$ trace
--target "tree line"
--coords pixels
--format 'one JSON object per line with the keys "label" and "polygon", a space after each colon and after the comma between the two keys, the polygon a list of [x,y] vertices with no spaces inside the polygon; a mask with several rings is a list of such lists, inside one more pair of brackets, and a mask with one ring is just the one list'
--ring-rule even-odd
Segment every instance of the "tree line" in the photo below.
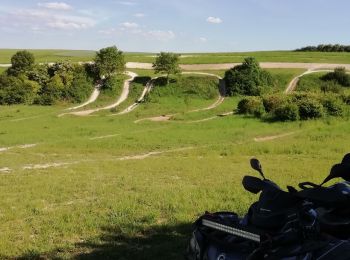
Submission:
{"label": "tree line", "polygon": [[321,45],[313,46],[308,46],[297,49],[294,51],[301,52],[350,52],[350,45],[331,44],[319,44]]}
{"label": "tree line", "polygon": [[[112,92],[115,86],[110,82],[115,82],[115,77],[124,72],[126,63],[123,52],[119,50],[116,46],[111,46],[100,50],[97,52],[93,62],[81,64],[64,61],[58,62],[51,64],[39,64],[35,63],[35,58],[33,54],[25,50],[16,52],[11,58],[11,67],[4,73],[0,75],[0,105],[25,104],[52,105],[61,102],[79,103],[88,98],[92,91],[94,84],[100,83],[102,89],[111,88]],[[176,74],[180,72],[179,61],[179,54],[161,52],[156,58],[153,67],[156,73],[165,73],[168,84],[170,74]]]}

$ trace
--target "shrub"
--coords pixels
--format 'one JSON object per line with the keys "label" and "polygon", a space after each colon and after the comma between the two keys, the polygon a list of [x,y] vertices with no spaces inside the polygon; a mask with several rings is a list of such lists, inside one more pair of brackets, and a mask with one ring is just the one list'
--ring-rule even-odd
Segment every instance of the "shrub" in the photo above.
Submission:
{"label": "shrub", "polygon": [[350,105],[350,94],[343,94],[341,97],[343,102],[348,105]]}
{"label": "shrub", "polygon": [[339,94],[343,92],[343,90],[342,88],[336,81],[332,80],[333,81],[328,81],[323,83],[321,86],[321,90],[323,93],[327,93],[332,92],[330,93],[335,93]]}
{"label": "shrub", "polygon": [[274,111],[276,108],[281,106],[282,104],[287,102],[288,101],[288,97],[279,95],[271,95],[263,97],[263,104],[266,111],[267,112],[269,113]]}
{"label": "shrub", "polygon": [[327,97],[322,100],[322,104],[328,114],[332,116],[342,116],[344,111],[343,110],[343,106],[341,100],[338,99],[334,97]]}
{"label": "shrub", "polygon": [[237,109],[239,114],[242,114],[253,115],[257,117],[261,117],[265,112],[265,109],[262,102],[261,98],[257,97],[246,97],[248,98],[243,98],[238,104]]}
{"label": "shrub", "polygon": [[267,88],[273,84],[272,77],[268,72],[261,69],[258,62],[254,58],[250,57],[245,59],[243,63],[225,72],[225,76],[224,79],[226,83],[226,88],[227,94],[231,96],[234,95],[240,94],[242,95],[257,96],[261,95]]}
{"label": "shrub", "polygon": [[0,104],[4,105],[21,104],[21,103],[28,104],[32,104],[37,91],[38,91],[39,85],[35,82],[24,79],[23,80],[19,78],[11,76],[1,75],[0,78]]}
{"label": "shrub", "polygon": [[25,50],[21,51],[19,51],[14,54],[11,58],[11,62],[12,66],[8,69],[8,74],[12,76],[17,76],[26,72],[34,65],[35,59],[33,54]]}
{"label": "shrub", "polygon": [[274,114],[274,118],[279,121],[294,121],[299,120],[300,116],[299,115],[299,109],[297,105],[296,104],[292,104],[288,103],[290,104],[283,104],[275,109],[273,113]]}
{"label": "shrub", "polygon": [[305,98],[300,101],[298,105],[299,105],[299,110],[300,118],[304,120],[308,119],[319,118],[323,116],[324,115],[324,111],[323,107],[321,103],[315,99],[311,98]]}
{"label": "shrub", "polygon": [[339,67],[334,69],[334,72],[327,73],[326,75],[321,78],[324,80],[329,81],[333,81],[333,80],[340,84],[340,85],[348,87],[350,86],[350,77],[346,72],[345,68],[343,67]]}
{"label": "shrub", "polygon": [[122,85],[123,80],[121,76],[116,75],[112,75],[105,80],[103,86],[102,84],[101,90],[106,94],[110,96],[114,96],[117,93],[121,91]]}

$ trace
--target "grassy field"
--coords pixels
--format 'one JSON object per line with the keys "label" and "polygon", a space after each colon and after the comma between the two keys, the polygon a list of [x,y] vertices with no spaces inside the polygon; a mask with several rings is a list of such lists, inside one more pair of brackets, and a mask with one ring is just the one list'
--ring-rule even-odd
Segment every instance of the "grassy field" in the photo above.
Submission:
{"label": "grassy field", "polygon": [[[157,102],[146,102],[127,115],[110,117],[110,110],[84,117],[67,116],[57,117],[66,107],[62,106],[47,107],[31,106],[1,106],[0,112],[0,258],[9,259],[113,259],[183,259],[183,254],[191,229],[191,223],[206,210],[213,211],[226,210],[235,211],[242,215],[257,197],[244,191],[240,181],[245,174],[253,174],[249,167],[249,159],[255,155],[261,160],[266,175],[284,187],[304,181],[318,182],[326,176],[332,164],[340,160],[344,153],[349,152],[350,140],[349,120],[330,118],[315,121],[283,123],[268,123],[252,118],[235,115],[224,117],[214,117],[218,114],[233,111],[239,101],[238,97],[228,98],[219,106],[212,110],[188,113],[192,109],[205,107],[216,99],[206,99],[193,96],[187,102],[182,91],[179,95],[168,95],[170,90],[165,88],[159,90]],[[125,105],[133,103],[150,75],[148,71],[138,70],[140,77],[133,86]],[[140,119],[169,113],[178,113],[173,119],[165,122],[133,121]],[[274,70],[275,76],[280,75],[280,82],[288,82],[298,71]],[[258,137],[274,136],[289,132],[290,135],[264,142],[254,141]],[[209,117],[213,120],[198,122]]]}
{"label": "grassy field", "polygon": [[[321,63],[333,63],[350,64],[350,53],[346,53],[304,52],[282,51],[259,51],[257,52],[243,52],[221,53],[186,53],[182,54],[181,61],[182,64],[195,64],[218,63],[229,63],[242,62],[244,58],[251,56],[256,57],[259,62],[290,62]],[[75,50],[30,50],[35,56],[37,62],[53,62],[65,60],[78,61],[91,61],[95,55],[95,51]],[[126,61],[133,62],[154,62],[155,53],[134,53],[126,52],[125,57]],[[8,49],[0,49],[0,63],[10,63],[11,56],[18,50]]]}

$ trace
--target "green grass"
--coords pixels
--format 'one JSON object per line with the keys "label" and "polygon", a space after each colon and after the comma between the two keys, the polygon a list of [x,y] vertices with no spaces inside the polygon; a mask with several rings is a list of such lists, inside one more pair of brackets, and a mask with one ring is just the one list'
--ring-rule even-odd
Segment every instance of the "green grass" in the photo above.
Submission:
{"label": "green grass", "polygon": [[[219,106],[212,110],[189,113],[191,109],[205,107],[215,101],[216,97],[207,99],[198,97],[206,91],[213,89],[218,80],[211,77],[197,77],[185,75],[168,86],[161,86],[151,94],[158,97],[157,102],[146,102],[127,115],[110,117],[108,111],[85,117],[64,116],[58,117],[64,106],[43,107],[37,106],[0,106],[0,147],[13,147],[6,151],[0,151],[0,170],[9,167],[11,172],[0,172],[0,258],[91,259],[183,259],[183,254],[191,229],[191,223],[206,210],[212,211],[227,210],[234,211],[242,215],[257,197],[243,190],[240,182],[245,174],[255,174],[249,167],[249,159],[255,155],[261,160],[267,176],[285,188],[287,184],[296,186],[301,181],[319,182],[326,176],[332,164],[339,161],[350,145],[349,119],[326,118],[322,120],[282,123],[268,123],[252,118],[235,115],[215,118],[209,121],[193,122],[198,120],[213,117],[220,113],[232,111],[237,105],[240,97],[228,98]],[[139,95],[150,74],[146,71],[139,70],[140,78],[132,84],[129,97],[124,105],[131,104]],[[272,70],[282,86],[300,70]],[[162,122],[145,121],[135,124],[136,119],[175,113],[173,120]],[[290,136],[265,142],[255,142],[254,138],[293,132]],[[190,78],[204,88],[198,94],[186,98],[194,86],[188,85]],[[26,168],[50,163],[52,167],[32,169]],[[155,151],[151,156],[141,159],[133,156],[146,154]],[[25,149],[18,147],[24,144],[37,144],[37,146]],[[129,160],[120,160],[127,155]]]}
{"label": "green grass", "polygon": [[[229,63],[242,62],[247,57],[251,56],[256,57],[259,62],[299,62],[314,63],[312,62],[321,63],[333,63],[350,64],[350,53],[341,53],[337,52],[333,53],[317,52],[304,52],[282,51],[259,51],[257,52],[243,52],[221,53],[186,53],[182,54],[181,63],[184,64],[194,64],[217,63]],[[88,50],[30,50],[35,56],[37,62],[53,62],[65,60],[78,61],[91,61],[94,57],[96,51]],[[154,62],[155,56],[157,54],[151,53],[134,53],[126,52],[125,55],[126,61],[135,62]],[[0,63],[10,63],[11,56],[18,50],[12,49],[0,49]]]}
{"label": "green grass", "polygon": [[[267,175],[284,187],[288,184],[295,185],[303,180],[320,181],[327,173],[332,163],[339,161],[350,145],[349,121],[331,119],[319,121],[267,124],[254,119],[237,116],[231,116],[201,123],[183,124],[176,122],[161,123],[149,122],[134,124],[136,113],[118,117],[55,117],[62,109],[57,107],[14,106],[1,108],[0,113],[1,130],[0,147],[31,143],[38,143],[36,147],[25,149],[15,148],[1,154],[0,167],[10,167],[13,172],[1,174],[0,206],[1,212],[0,254],[4,258],[38,256],[69,258],[76,257],[104,259],[108,257],[140,259],[181,259],[190,231],[190,223],[206,210],[231,210],[243,214],[257,197],[246,193],[240,185],[243,175],[250,173],[248,159],[254,156],[260,158]],[[120,156],[144,154],[153,151],[165,151],[192,146],[192,149],[155,155],[142,160],[118,160]],[[254,137],[296,131],[294,135],[264,143],[253,142]],[[72,164],[44,169],[22,169],[24,165],[62,163]],[[160,107],[150,107],[148,116],[163,112]],[[209,117],[213,111],[200,112],[197,117]],[[113,134],[111,138],[89,140],[93,137]],[[40,116],[31,120],[15,121],[11,120],[33,116]],[[231,107],[236,101],[229,98],[224,106]]]}
{"label": "green grass", "polygon": [[7,68],[0,67],[0,74],[1,74],[7,70]]}

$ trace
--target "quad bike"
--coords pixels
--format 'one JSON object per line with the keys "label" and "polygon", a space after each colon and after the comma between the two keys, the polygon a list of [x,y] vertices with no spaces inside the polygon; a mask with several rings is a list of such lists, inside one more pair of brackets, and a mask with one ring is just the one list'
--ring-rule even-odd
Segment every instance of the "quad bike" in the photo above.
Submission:
{"label": "quad bike", "polygon": [[349,187],[347,183],[339,183],[327,188],[321,186],[332,178],[347,176],[350,159],[350,155],[346,155],[339,166],[333,166],[331,173],[320,186],[310,183],[300,183],[301,191],[287,185],[287,191],[282,190],[277,184],[265,178],[260,162],[256,159],[251,159],[251,167],[260,173],[260,178],[252,176],[245,176],[242,183],[245,189],[254,194],[260,193],[259,199],[251,205],[246,215],[242,218],[232,212],[221,212],[211,213],[207,212],[194,223],[192,236],[187,248],[186,259],[190,260],[211,259],[227,260],[236,259],[315,259],[350,259],[350,243],[346,240],[349,236],[349,222],[350,216],[346,207],[349,203],[350,192],[348,192]]}

